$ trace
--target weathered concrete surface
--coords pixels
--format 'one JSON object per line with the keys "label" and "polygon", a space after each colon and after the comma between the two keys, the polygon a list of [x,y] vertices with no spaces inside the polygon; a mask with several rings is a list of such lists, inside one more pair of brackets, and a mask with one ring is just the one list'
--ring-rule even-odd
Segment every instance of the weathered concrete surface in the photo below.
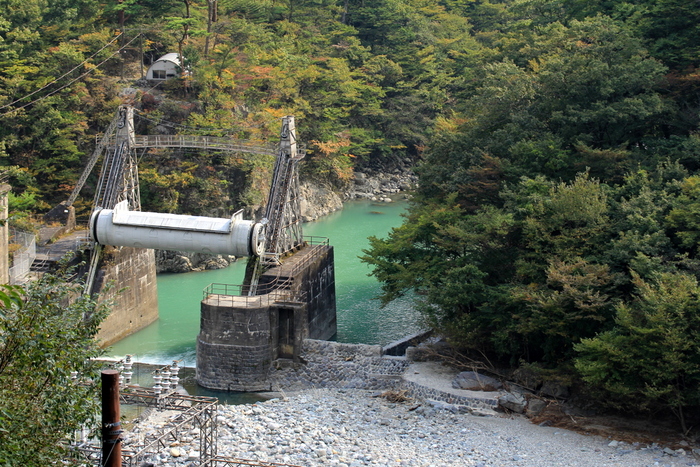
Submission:
{"label": "weathered concrete surface", "polygon": [[208,388],[235,391],[260,391],[269,390],[270,386],[267,380],[267,370],[271,362],[271,328],[269,299],[262,300],[258,297],[245,297],[214,295],[202,302],[200,332],[197,341],[197,383]]}
{"label": "weathered concrete surface", "polygon": [[154,253],[153,249],[120,248],[106,247],[100,270],[96,277],[94,290],[99,290],[98,301],[103,302],[113,302],[112,311],[102,324],[97,338],[102,346],[107,346],[143,328],[157,320],[158,316],[158,308],[156,274]]}
{"label": "weathered concrete surface", "polygon": [[283,265],[267,270],[260,278],[258,291],[270,291],[268,293],[251,297],[211,294],[201,304],[201,324],[197,344],[197,383],[207,388],[234,391],[267,391],[271,389],[269,374],[273,362],[282,359],[286,361],[298,362],[304,339],[330,339],[336,332],[335,281],[333,259],[333,248],[328,245],[315,245],[306,247],[284,260]]}

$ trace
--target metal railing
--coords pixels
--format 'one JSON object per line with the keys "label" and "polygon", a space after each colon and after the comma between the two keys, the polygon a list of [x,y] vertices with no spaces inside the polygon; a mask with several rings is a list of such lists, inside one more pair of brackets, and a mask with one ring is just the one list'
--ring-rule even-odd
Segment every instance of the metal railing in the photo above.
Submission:
{"label": "metal railing", "polygon": [[[277,151],[276,146],[262,142],[257,142],[242,140],[238,140],[228,137],[223,137],[192,135],[135,135],[133,142],[132,148],[195,148],[207,150],[215,150],[248,153],[266,155],[276,155]],[[116,138],[111,135],[104,138],[97,138],[98,143],[106,146],[113,144]]]}
{"label": "metal railing", "polygon": [[317,259],[319,254],[330,244],[327,237],[304,237],[307,250],[305,256],[290,270],[282,270],[282,267],[278,267],[278,277],[272,282],[258,286],[257,295],[247,296],[249,285],[237,285],[217,283],[212,283],[203,290],[203,301],[207,301],[218,306],[240,306],[251,307],[255,306],[262,307],[281,302],[303,303],[306,294],[294,289],[294,278],[313,261]]}
{"label": "metal railing", "polygon": [[29,273],[32,264],[36,258],[36,239],[34,234],[26,232],[16,231],[10,232],[10,243],[21,245],[19,249],[13,253],[13,266],[9,268],[9,280],[12,285],[22,284],[27,281],[27,277]]}

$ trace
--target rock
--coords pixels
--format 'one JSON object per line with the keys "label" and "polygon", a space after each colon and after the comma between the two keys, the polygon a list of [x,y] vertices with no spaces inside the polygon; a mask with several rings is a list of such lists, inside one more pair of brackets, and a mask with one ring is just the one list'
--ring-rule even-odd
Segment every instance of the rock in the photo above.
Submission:
{"label": "rock", "polygon": [[339,195],[326,185],[314,184],[308,182],[300,184],[300,198],[299,207],[301,211],[301,215],[304,222],[308,222],[316,220],[320,217],[342,209],[342,200]]}
{"label": "rock", "polygon": [[220,256],[216,256],[218,257],[213,257],[206,260],[199,265],[207,270],[214,270],[223,269],[229,266],[229,262]]}
{"label": "rock", "polygon": [[511,393],[507,393],[503,395],[498,397],[498,402],[499,406],[511,411],[518,413],[522,413],[526,410],[527,402],[523,396],[518,394]]}
{"label": "rock", "polygon": [[513,372],[512,377],[513,381],[522,386],[531,390],[535,390],[541,386],[542,380],[540,376],[534,371],[528,368],[524,367],[520,367]]}
{"label": "rock", "polygon": [[547,404],[544,400],[533,398],[528,401],[526,414],[530,418],[538,416],[547,406]]}
{"label": "rock", "polygon": [[437,409],[446,410],[453,413],[458,413],[459,409],[455,405],[442,401],[429,399],[425,401],[432,407]]}
{"label": "rock", "polygon": [[170,449],[170,455],[173,457],[180,457],[182,456],[182,452],[179,448],[175,447],[174,447]]}
{"label": "rock", "polygon": [[496,379],[486,375],[482,375],[477,372],[471,371],[466,371],[458,374],[452,382],[452,388],[480,391],[495,391],[501,389],[503,386],[501,382]]}
{"label": "rock", "polygon": [[560,381],[556,380],[548,380],[543,383],[541,388],[540,393],[544,395],[556,398],[567,398],[569,395],[569,388],[564,384]]}
{"label": "rock", "polygon": [[228,267],[231,263],[236,261],[235,256],[227,255],[216,255],[178,251],[156,250],[155,254],[156,258],[156,270],[158,273],[165,272],[171,272],[178,273],[209,269],[222,269]]}

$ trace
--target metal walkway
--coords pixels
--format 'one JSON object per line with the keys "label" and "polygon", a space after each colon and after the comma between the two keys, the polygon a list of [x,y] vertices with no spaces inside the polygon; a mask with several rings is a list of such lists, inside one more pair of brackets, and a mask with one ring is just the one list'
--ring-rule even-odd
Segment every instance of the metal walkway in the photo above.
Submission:
{"label": "metal walkway", "polygon": [[[135,135],[131,147],[134,148],[193,148],[207,150],[213,150],[233,152],[238,152],[273,156],[277,154],[276,146],[259,142],[239,140],[228,137],[202,136],[196,135]],[[116,141],[113,135],[100,139],[97,143],[107,146],[114,145]]]}

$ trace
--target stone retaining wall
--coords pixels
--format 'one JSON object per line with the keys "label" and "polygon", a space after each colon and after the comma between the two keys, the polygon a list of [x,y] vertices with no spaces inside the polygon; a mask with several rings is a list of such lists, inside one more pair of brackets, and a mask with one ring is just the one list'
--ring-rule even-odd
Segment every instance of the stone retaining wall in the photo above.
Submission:
{"label": "stone retaining wall", "polygon": [[412,361],[404,357],[382,355],[381,345],[350,344],[308,339],[303,342],[300,364],[279,365],[271,370],[270,377],[273,391],[298,391],[316,388],[350,388],[382,391],[391,390],[406,390],[409,397],[424,401],[429,400],[443,402],[449,404],[479,409],[493,409],[498,405],[496,400],[459,396],[404,380],[403,376]]}
{"label": "stone retaining wall", "polygon": [[495,409],[498,405],[497,399],[486,399],[461,396],[448,393],[432,388],[425,387],[414,382],[404,380],[402,386],[413,398],[421,400],[430,400],[443,402],[454,405],[482,409]]}
{"label": "stone retaining wall", "polygon": [[289,365],[285,367],[279,365],[271,371],[270,378],[273,390],[284,390],[295,391],[316,388],[351,388],[375,390],[383,390],[395,387],[408,363],[405,359],[389,363],[382,358],[380,346],[341,343],[308,339],[303,342],[300,358],[302,363]]}

